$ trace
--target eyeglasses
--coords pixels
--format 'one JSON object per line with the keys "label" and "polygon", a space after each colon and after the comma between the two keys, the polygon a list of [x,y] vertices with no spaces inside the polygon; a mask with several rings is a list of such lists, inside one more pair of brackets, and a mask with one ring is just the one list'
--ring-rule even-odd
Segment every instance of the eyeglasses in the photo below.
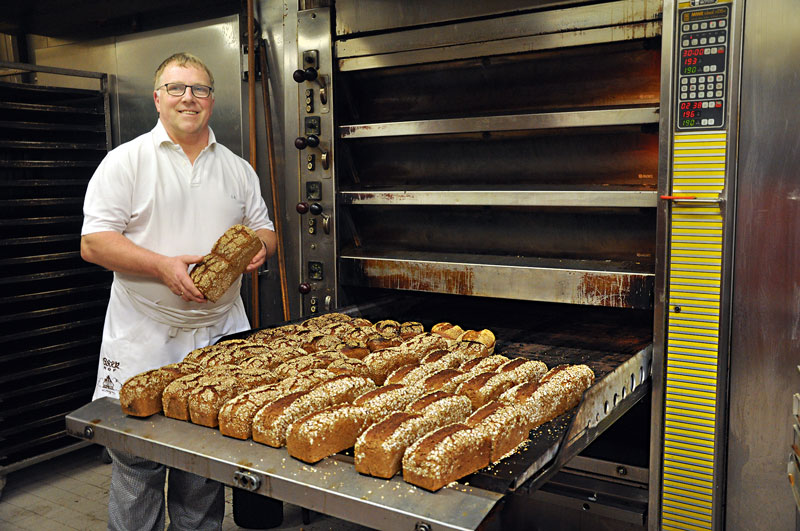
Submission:
{"label": "eyeglasses", "polygon": [[159,89],[163,87],[166,88],[167,93],[172,96],[183,96],[187,88],[191,89],[193,96],[200,98],[208,98],[214,90],[212,87],[204,85],[187,85],[183,83],[166,83],[158,87]]}

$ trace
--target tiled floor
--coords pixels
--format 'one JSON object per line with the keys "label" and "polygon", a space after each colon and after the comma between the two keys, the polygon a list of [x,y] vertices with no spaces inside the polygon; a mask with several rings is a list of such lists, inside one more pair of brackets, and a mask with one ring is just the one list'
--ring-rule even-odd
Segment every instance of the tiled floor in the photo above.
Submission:
{"label": "tiled floor", "polygon": [[[101,462],[99,446],[91,446],[14,472],[7,476],[7,482],[0,498],[0,529],[5,531],[96,530],[105,530],[107,522],[107,505],[111,466]],[[364,531],[368,528],[316,513],[311,512],[311,523],[307,525],[302,524],[301,508],[285,503],[283,525],[274,529],[315,531],[320,530]],[[226,487],[226,512],[222,530],[231,531],[243,529],[234,522],[232,511],[231,490]]]}

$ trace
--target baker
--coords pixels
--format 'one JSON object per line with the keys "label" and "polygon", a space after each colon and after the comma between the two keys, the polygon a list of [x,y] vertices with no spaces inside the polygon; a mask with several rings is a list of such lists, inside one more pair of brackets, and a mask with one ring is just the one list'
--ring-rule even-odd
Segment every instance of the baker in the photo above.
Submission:
{"label": "baker", "polygon": [[[250,328],[240,294],[241,278],[215,303],[208,302],[190,279],[188,267],[201,261],[217,239],[235,223],[252,228],[264,245],[245,270],[255,272],[276,249],[276,235],[260,191],[258,177],[248,163],[217,142],[208,123],[214,107],[214,80],[211,71],[199,58],[188,53],[177,53],[164,60],[155,72],[153,99],[159,118],[154,129],[108,152],[90,180],[85,197],[81,245],[81,257],[115,272],[103,333],[94,399],[105,396],[116,397],[125,380],[139,373],[181,360],[191,350],[215,343],[220,337]],[[165,516],[164,483],[167,473],[165,466],[114,450],[109,502],[109,529],[164,530]],[[223,487],[219,483],[172,468],[169,474],[168,503],[171,529],[220,529],[224,513]]]}

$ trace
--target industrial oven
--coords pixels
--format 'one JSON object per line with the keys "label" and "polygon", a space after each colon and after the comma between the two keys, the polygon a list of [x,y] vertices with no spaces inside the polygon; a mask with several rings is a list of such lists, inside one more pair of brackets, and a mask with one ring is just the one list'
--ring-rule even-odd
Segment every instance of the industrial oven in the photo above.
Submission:
{"label": "industrial oven", "polygon": [[[779,106],[799,83],[776,67],[796,50],[791,21],[798,18],[787,2],[747,3],[742,0],[480,1],[407,3],[390,0],[341,0],[260,9],[261,32],[270,45],[269,81],[279,108],[274,119],[281,134],[278,156],[292,320],[335,310],[375,319],[392,318],[493,329],[498,339],[497,351],[559,363],[588,363],[599,377],[577,409],[536,431],[523,451],[436,494],[410,488],[398,478],[387,482],[357,475],[345,453],[311,467],[290,459],[286,452],[224,438],[214,431],[160,417],[142,420],[125,417],[113,401],[96,401],[68,417],[71,433],[251,490],[377,528],[460,529],[499,526],[602,529],[685,529],[758,528],[757,506],[768,507],[780,529],[797,525],[789,489],[775,477],[771,446],[782,444],[779,470],[785,471],[790,437],[790,392],[774,413],[755,418],[760,406],[744,398],[752,389],[747,374],[769,374],[778,390],[798,383],[790,368],[798,347],[785,311],[793,302],[792,262],[800,248],[791,244],[774,279],[789,295],[771,307],[754,282],[755,253],[771,254],[770,238],[797,241],[789,227],[800,220],[783,167],[792,142],[759,129],[762,120],[781,120],[762,103],[767,94]],[[742,199],[740,189],[764,197],[768,184],[787,191],[780,220],[768,229],[758,223],[760,208]],[[783,316],[770,341],[753,339],[777,315]],[[770,140],[770,159],[755,145]],[[737,218],[747,220],[746,229],[735,231]],[[766,431],[772,434],[767,444],[756,442]],[[275,312],[261,322],[283,321]]]}

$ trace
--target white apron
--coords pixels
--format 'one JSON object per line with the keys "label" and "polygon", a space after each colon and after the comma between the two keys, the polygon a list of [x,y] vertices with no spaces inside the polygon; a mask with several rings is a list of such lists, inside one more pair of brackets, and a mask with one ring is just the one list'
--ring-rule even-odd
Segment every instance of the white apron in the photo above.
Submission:
{"label": "white apron", "polygon": [[155,303],[132,290],[132,284],[124,281],[115,275],[105,320],[96,385],[93,400],[105,396],[117,398],[122,384],[131,377],[142,372],[180,361],[192,350],[212,344],[223,336],[245,330],[250,328],[237,285],[231,287],[232,296],[214,306],[197,304],[198,309],[181,309],[171,308]]}

